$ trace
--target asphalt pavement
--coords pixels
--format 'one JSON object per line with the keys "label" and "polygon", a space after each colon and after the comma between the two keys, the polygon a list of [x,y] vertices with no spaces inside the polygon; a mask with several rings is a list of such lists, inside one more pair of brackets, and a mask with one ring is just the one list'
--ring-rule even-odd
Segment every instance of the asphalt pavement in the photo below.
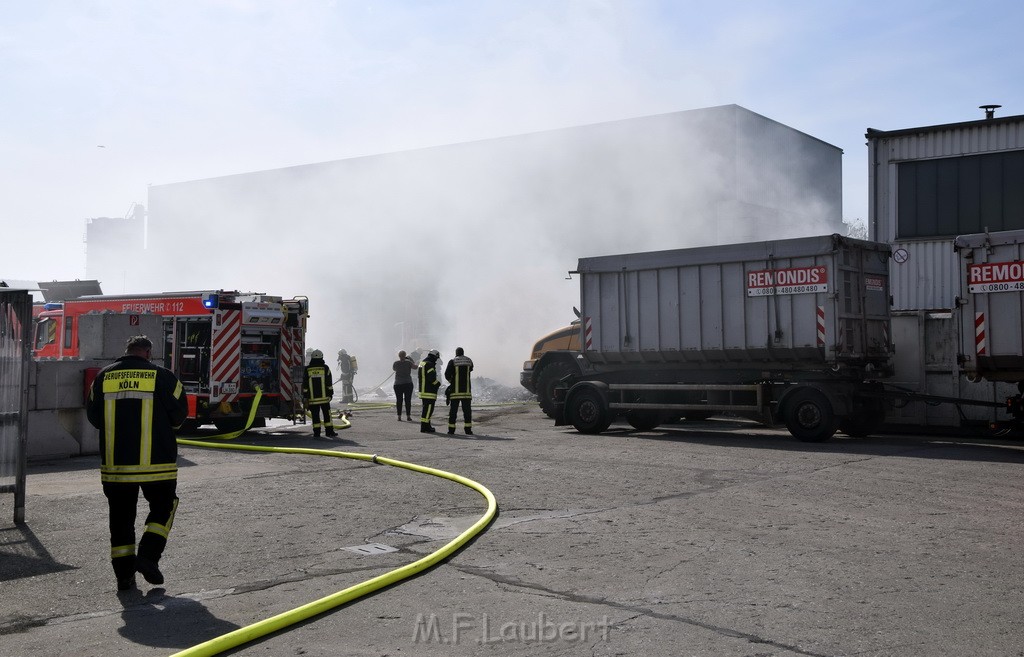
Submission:
{"label": "asphalt pavement", "polygon": [[[489,527],[454,556],[421,574],[223,654],[333,656],[503,655],[788,656],[1023,656],[1024,579],[1018,554],[1024,535],[1024,444],[991,438],[891,435],[804,445],[781,431],[738,420],[714,419],[639,432],[618,424],[601,436],[586,436],[555,426],[532,403],[476,407],[475,436],[443,433],[421,434],[417,422],[398,421],[390,408],[356,406],[350,424],[334,441],[313,441],[309,425],[284,425],[251,431],[234,443],[375,454],[448,471],[484,484],[496,496],[500,512]],[[106,504],[99,485],[98,456],[29,464],[25,525],[13,525],[13,495],[0,495],[0,656],[168,656],[415,561],[451,540],[483,514],[487,503],[478,492],[449,480],[364,461],[320,456],[181,447],[178,514],[161,567],[167,583],[118,595],[109,562]]]}

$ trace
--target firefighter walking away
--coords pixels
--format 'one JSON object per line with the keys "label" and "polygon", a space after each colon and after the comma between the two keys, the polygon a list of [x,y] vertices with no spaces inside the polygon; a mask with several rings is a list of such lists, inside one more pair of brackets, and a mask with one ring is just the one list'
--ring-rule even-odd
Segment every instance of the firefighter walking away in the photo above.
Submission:
{"label": "firefighter walking away", "polygon": [[[162,585],[165,578],[157,566],[167,543],[179,501],[176,495],[177,463],[177,445],[174,432],[188,416],[188,405],[182,384],[171,371],[150,362],[152,343],[146,336],[136,336],[128,339],[125,354],[100,371],[91,386],[86,407],[89,422],[99,430],[100,469],[102,486],[109,508],[110,556],[119,592],[135,588],[135,573],[140,572],[149,584]],[[139,489],[149,504],[144,533],[136,551],[135,528]]]}
{"label": "firefighter walking away", "polygon": [[331,370],[325,363],[322,350],[313,350],[309,364],[305,367],[302,388],[303,396],[312,420],[314,438],[319,439],[322,429],[326,431],[326,437],[337,437],[332,419],[330,405],[333,396],[333,382]]}

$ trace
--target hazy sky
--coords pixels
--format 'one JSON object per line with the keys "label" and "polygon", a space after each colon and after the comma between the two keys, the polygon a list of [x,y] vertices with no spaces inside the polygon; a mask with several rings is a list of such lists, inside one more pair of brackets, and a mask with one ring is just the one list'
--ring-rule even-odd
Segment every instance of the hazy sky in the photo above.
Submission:
{"label": "hazy sky", "polygon": [[46,279],[84,277],[84,218],[124,215],[133,202],[146,203],[147,185],[166,183],[732,103],[740,105],[844,149],[844,217],[864,218],[867,205],[865,128],[894,129],[982,118],[981,103],[1002,103],[999,115],[1024,114],[1024,61],[1017,46],[1024,5],[1016,1],[688,2],[680,0],[564,1],[411,0],[407,2],[225,1],[128,2],[79,0],[27,2],[4,0],[0,37],[0,202],[3,236],[2,277]]}
{"label": "hazy sky", "polygon": [[267,0],[171,1],[0,0],[0,229],[3,237],[0,277],[33,280],[85,278],[85,218],[125,215],[134,202],[146,204],[148,186],[734,103],[843,148],[844,218],[867,219],[866,128],[893,129],[981,119],[980,104],[1002,104],[997,116],[1024,114],[1024,61],[1017,46],[1024,8],[1018,1],[744,1],[714,3],[677,0],[565,1],[410,0],[405,2]]}

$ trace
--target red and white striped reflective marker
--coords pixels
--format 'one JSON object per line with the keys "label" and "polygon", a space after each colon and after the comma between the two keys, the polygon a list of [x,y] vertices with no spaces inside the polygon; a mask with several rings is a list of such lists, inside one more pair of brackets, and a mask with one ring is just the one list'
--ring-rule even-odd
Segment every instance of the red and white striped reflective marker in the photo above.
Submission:
{"label": "red and white striped reflective marker", "polygon": [[301,333],[301,329],[295,328],[283,328],[282,335],[280,373],[280,386],[283,397],[288,400],[296,400],[297,396],[292,379],[292,368],[297,366],[303,361]]}
{"label": "red and white striped reflective marker", "polygon": [[[241,317],[241,310],[228,310],[221,313],[219,320],[213,327],[211,358],[211,389],[219,384],[221,394],[219,400],[216,394],[211,396],[211,402],[226,401],[231,401],[237,398],[238,385],[240,381]],[[234,384],[232,393],[223,393],[224,383]]]}
{"label": "red and white striped reflective marker", "polygon": [[816,316],[817,326],[817,346],[825,346],[825,312],[824,307],[819,305],[817,308]]}
{"label": "red and white striped reflective marker", "polygon": [[592,323],[590,317],[584,317],[584,349],[587,350],[591,349],[592,345]]}
{"label": "red and white striped reflective marker", "polygon": [[977,312],[975,318],[975,338],[976,354],[980,356],[987,353],[986,341],[985,312]]}

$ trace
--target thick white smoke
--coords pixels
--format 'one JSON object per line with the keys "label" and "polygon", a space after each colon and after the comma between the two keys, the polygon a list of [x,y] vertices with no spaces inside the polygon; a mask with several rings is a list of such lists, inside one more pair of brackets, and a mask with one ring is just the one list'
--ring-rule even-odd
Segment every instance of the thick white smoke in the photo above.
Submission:
{"label": "thick white smoke", "polygon": [[[582,256],[831,232],[839,223],[837,170],[834,190],[812,183],[809,167],[762,167],[735,178],[734,121],[739,108],[727,107],[705,112],[685,113],[152,187],[149,200],[149,247],[132,280],[137,290],[229,288],[286,296],[308,295],[311,309],[308,344],[331,355],[343,347],[360,359],[359,387],[386,381],[397,349],[438,348],[446,361],[462,345],[477,364],[475,374],[513,386],[536,338],[573,320],[572,307],[578,304],[578,283],[565,276]],[[737,207],[736,192],[754,183],[772,192],[742,191],[749,207]]]}

